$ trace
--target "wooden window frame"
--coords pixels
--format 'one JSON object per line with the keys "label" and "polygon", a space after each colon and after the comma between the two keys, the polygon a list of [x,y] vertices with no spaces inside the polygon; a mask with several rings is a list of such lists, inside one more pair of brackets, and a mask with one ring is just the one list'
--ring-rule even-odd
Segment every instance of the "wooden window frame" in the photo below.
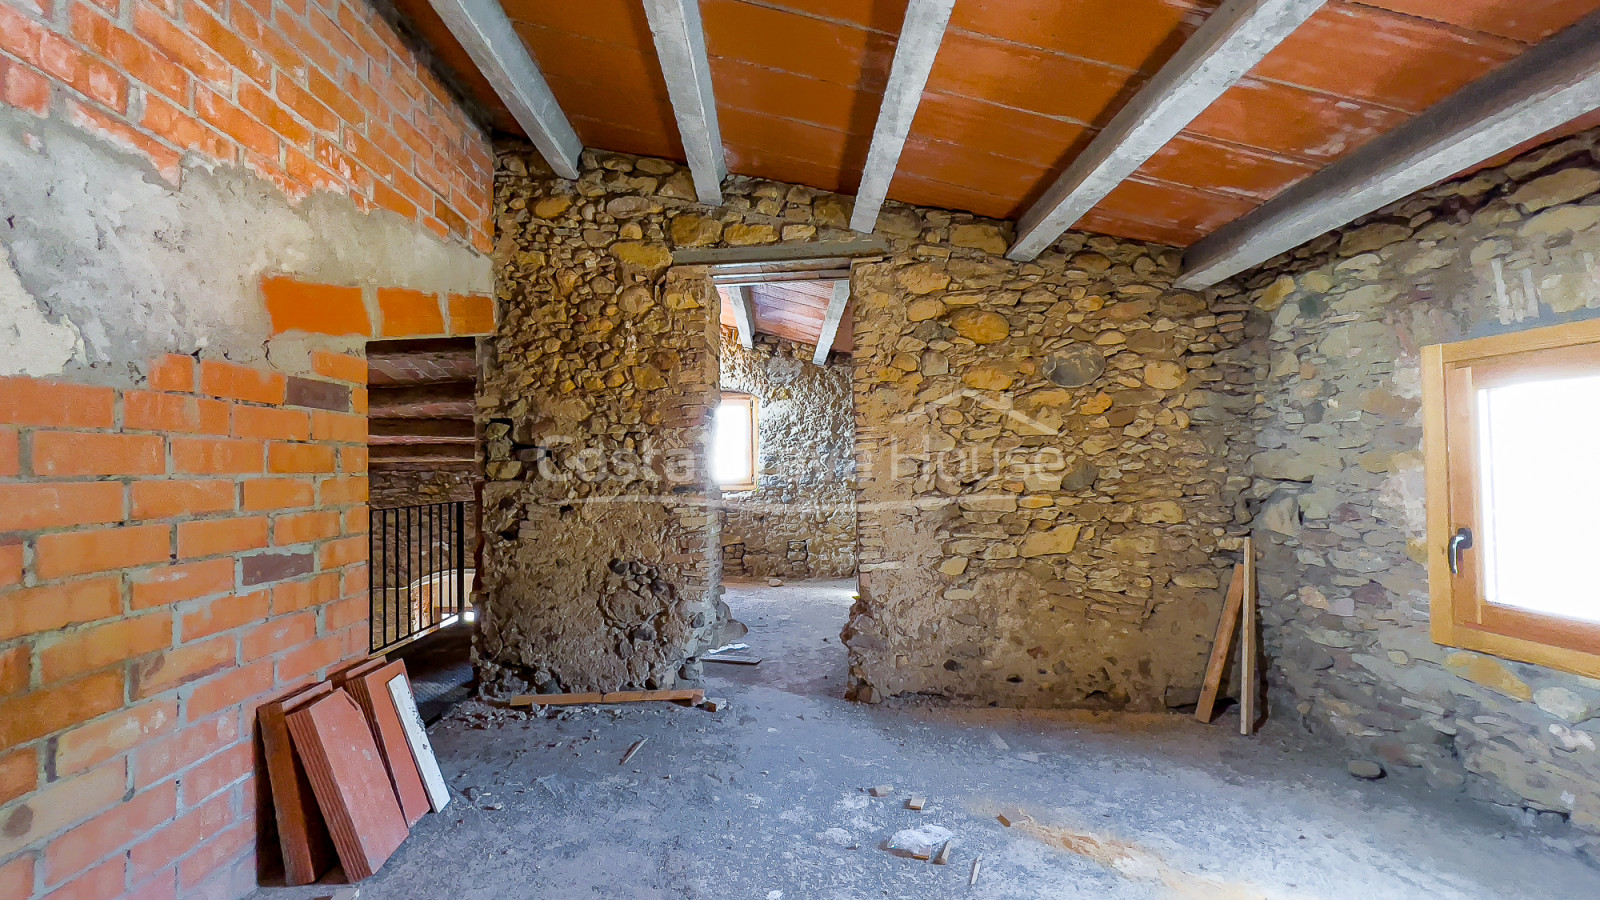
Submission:
{"label": "wooden window frame", "polygon": [[1438,644],[1478,651],[1590,677],[1600,677],[1600,625],[1487,604],[1481,572],[1481,547],[1464,552],[1455,574],[1450,569],[1448,545],[1457,528],[1469,524],[1479,536],[1477,436],[1473,412],[1477,387],[1508,384],[1534,377],[1543,378],[1569,371],[1600,371],[1600,318],[1422,348],[1425,460],[1427,488],[1427,543],[1432,639]]}
{"label": "wooden window frame", "polygon": [[749,454],[751,479],[746,483],[725,484],[719,483],[720,490],[727,492],[743,492],[757,490],[756,475],[759,462],[758,450],[759,442],[759,402],[753,394],[743,392],[723,391],[719,403],[719,408],[730,401],[743,401],[749,410],[750,420],[750,441]]}

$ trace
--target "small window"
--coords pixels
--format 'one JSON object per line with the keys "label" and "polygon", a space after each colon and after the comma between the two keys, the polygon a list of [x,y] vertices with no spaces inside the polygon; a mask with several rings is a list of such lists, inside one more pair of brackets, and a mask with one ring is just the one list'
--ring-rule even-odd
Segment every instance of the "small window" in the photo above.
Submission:
{"label": "small window", "polygon": [[755,490],[755,476],[757,433],[756,400],[749,394],[724,392],[716,414],[713,459],[714,476],[722,489],[732,491]]}
{"label": "small window", "polygon": [[1600,579],[1593,574],[1600,533],[1595,511],[1600,510],[1600,320],[1423,348],[1432,634],[1436,642],[1600,677]]}

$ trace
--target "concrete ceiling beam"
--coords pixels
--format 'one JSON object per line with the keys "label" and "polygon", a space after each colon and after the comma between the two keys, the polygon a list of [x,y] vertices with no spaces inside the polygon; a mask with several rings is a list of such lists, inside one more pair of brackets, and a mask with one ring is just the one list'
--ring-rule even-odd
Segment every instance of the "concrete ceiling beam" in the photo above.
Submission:
{"label": "concrete ceiling beam", "polygon": [[712,206],[722,205],[721,184],[727,174],[726,158],[721,138],[698,0],[645,0],[644,7],[699,201]]}
{"label": "concrete ceiling beam", "polygon": [[1321,7],[1326,0],[1228,0],[1214,12],[1163,67],[1110,122],[1047,191],[1019,219],[1017,239],[1006,255],[1019,262],[1033,259],[1163,147]]}
{"label": "concrete ceiling beam", "polygon": [[875,127],[850,221],[851,229],[865,234],[873,231],[894,175],[928,78],[942,42],[955,0],[911,0],[907,8]]}
{"label": "concrete ceiling beam", "polygon": [[850,296],[850,280],[846,278],[835,281],[829,303],[826,309],[813,359],[814,365],[824,366],[836,340]]}
{"label": "concrete ceiling beam", "polygon": [[754,308],[752,296],[752,289],[750,285],[735,285],[725,288],[732,308],[741,345],[747,349],[753,348],[754,328]]}
{"label": "concrete ceiling beam", "polygon": [[537,65],[527,51],[498,0],[428,0],[432,6],[489,82],[549,165],[561,178],[576,179],[583,145],[565,115]]}
{"label": "concrete ceiling beam", "polygon": [[1265,204],[1193,245],[1185,254],[1185,270],[1177,285],[1190,289],[1208,287],[1521,144],[1600,107],[1600,11],[1545,40],[1483,78],[1464,87],[1415,118],[1287,190]]}

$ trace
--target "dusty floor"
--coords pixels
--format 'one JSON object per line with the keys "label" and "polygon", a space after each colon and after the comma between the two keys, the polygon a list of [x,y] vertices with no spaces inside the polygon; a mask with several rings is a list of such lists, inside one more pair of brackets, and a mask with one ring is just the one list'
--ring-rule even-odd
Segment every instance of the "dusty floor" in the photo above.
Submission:
{"label": "dusty floor", "polygon": [[[1227,898],[1535,898],[1600,895],[1600,870],[1563,851],[1559,837],[1542,837],[1474,803],[1425,794],[1392,782],[1358,782],[1344,772],[1344,759],[1310,747],[1281,725],[1246,740],[1227,717],[1208,729],[1185,717],[1088,717],[1064,714],[883,708],[843,702],[845,663],[837,635],[851,598],[848,583],[812,583],[780,587],[731,585],[728,599],[764,664],[754,668],[707,664],[708,689],[731,703],[720,713],[656,704],[564,712],[553,719],[485,716],[481,703],[461,706],[431,732],[455,799],[445,813],[427,816],[379,875],[360,886],[362,899],[511,900],[600,898],[758,900],[826,898],[1096,898]],[[897,857],[879,847],[894,831],[926,824],[944,826],[957,836],[949,866]],[[324,887],[260,890],[260,900],[327,897]],[[994,816],[1012,809],[1024,814],[1018,826],[1005,829]],[[628,765],[618,765],[625,750],[640,737],[649,739]],[[904,808],[913,793],[929,798],[922,813]],[[978,885],[967,887],[972,861],[982,854]],[[875,800],[864,788],[892,784],[891,795]]]}

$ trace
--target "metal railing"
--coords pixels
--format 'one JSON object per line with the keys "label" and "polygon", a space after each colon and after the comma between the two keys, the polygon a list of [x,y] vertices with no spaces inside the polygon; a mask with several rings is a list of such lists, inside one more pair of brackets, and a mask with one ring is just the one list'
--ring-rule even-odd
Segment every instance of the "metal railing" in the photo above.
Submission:
{"label": "metal railing", "polygon": [[457,501],[395,508],[370,509],[370,648],[375,654],[449,623],[465,611],[474,572],[468,568],[466,541],[466,503]]}

